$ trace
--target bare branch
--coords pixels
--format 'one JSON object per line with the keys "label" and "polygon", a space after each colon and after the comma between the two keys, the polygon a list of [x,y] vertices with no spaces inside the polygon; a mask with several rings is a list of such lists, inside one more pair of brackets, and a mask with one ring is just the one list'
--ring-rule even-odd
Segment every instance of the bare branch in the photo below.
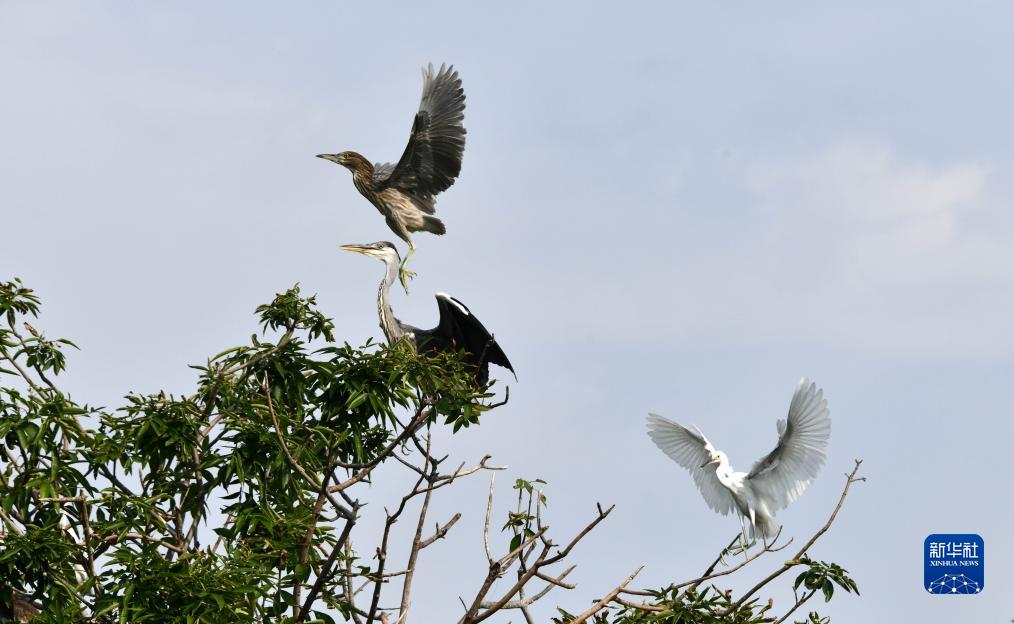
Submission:
{"label": "bare branch", "polygon": [[[80,509],[83,532],[83,538],[88,566],[89,575],[93,578],[97,576],[95,564],[95,556],[92,544],[92,533],[90,523],[88,504],[87,499],[81,494]],[[102,583],[96,583],[95,586],[96,595],[100,595],[102,591]]]}
{"label": "bare branch", "polygon": [[[352,519],[347,521],[339,538],[328,558],[322,567],[313,586],[308,594],[297,618],[297,622],[304,621],[308,615],[316,597],[332,576],[332,569],[339,554],[348,547],[348,539],[356,520]],[[350,585],[346,585],[347,600],[352,601],[352,595],[350,591]],[[358,507],[353,507],[354,514],[358,512]]]}
{"label": "bare branch", "polygon": [[491,474],[488,498],[483,535],[484,546],[489,565],[492,566],[494,562],[489,542],[489,533],[493,501],[493,496],[495,480],[495,472]]}
{"label": "bare branch", "polygon": [[[549,577],[543,574],[537,573],[535,576],[543,580],[547,581],[547,585],[538,593],[527,598],[523,596],[523,592],[519,590],[520,599],[515,601],[509,601],[499,608],[504,610],[509,609],[525,609],[544,597],[551,589],[558,586],[567,589],[574,589],[576,585],[562,582],[577,566],[573,565],[568,568],[556,578]],[[490,609],[494,607],[496,603],[488,602],[483,602],[481,608],[485,609]]]}
{"label": "bare branch", "polygon": [[133,533],[125,533],[123,534],[104,536],[95,535],[96,541],[111,543],[118,543],[125,539],[136,539],[155,543],[170,550],[179,554],[187,553],[186,548],[166,542],[157,538],[145,534]]}
{"label": "bare branch", "polygon": [[[26,381],[35,393],[40,396],[44,396],[42,388],[40,388],[30,376],[26,370],[21,366],[13,356],[10,356],[6,348],[0,346],[0,353],[9,363],[13,365],[22,378]],[[12,333],[20,338],[16,331],[11,328]]]}
{"label": "bare branch", "polygon": [[450,475],[441,475],[436,477],[435,481],[439,483],[451,483],[455,480],[462,477],[472,475],[481,470],[500,471],[506,470],[508,466],[490,466],[486,464],[493,456],[486,454],[475,467],[462,470],[464,464],[454,473]]}
{"label": "bare branch", "polygon": [[780,624],[784,621],[803,604],[809,600],[816,592],[818,590],[814,589],[797,598],[793,606],[780,618],[773,623],[775,624]]}
{"label": "bare branch", "polygon": [[398,436],[392,441],[358,472],[348,479],[340,483],[328,487],[328,493],[340,492],[364,479],[403,442],[409,438],[419,426],[425,422],[432,415],[432,407],[420,407],[415,416]]}
{"label": "bare branch", "polygon": [[545,560],[543,566],[552,564],[566,557],[577,543],[581,540],[613,511],[615,505],[610,506],[607,510],[603,510],[600,504],[597,504],[598,516],[576,535],[567,546],[556,555]]}
{"label": "bare branch", "polygon": [[640,573],[644,567],[643,563],[621,583],[591,607],[569,623],[572,624],[581,624],[596,613],[605,607]]}
{"label": "bare branch", "polygon": [[796,554],[791,560],[786,561],[784,565],[766,577],[749,590],[726,611],[726,613],[734,613],[752,596],[760,589],[785,572],[801,562],[800,560],[810,547],[824,534],[830,529],[843,505],[852,484],[859,481],[865,481],[865,477],[856,477],[862,463],[862,459],[856,459],[853,470],[846,477],[846,483],[836,506],[827,521]]}
{"label": "bare branch", "polygon": [[363,620],[358,609],[355,607],[355,597],[358,592],[353,592],[352,587],[352,547],[350,538],[345,545],[345,556],[344,581],[346,597],[349,604],[353,620],[357,624],[363,624]]}
{"label": "bare branch", "polygon": [[445,537],[447,533],[461,517],[461,513],[455,513],[449,521],[442,527],[438,524],[437,525],[435,533],[431,536],[421,541],[419,547],[423,549],[429,546],[439,539]]}
{"label": "bare branch", "polygon": [[569,572],[577,566],[570,566],[564,573],[557,577],[553,578],[545,574],[540,571],[536,571],[535,577],[545,581],[550,584],[569,590],[576,588],[576,584],[566,583],[562,580]]}
{"label": "bare branch", "polygon": [[[459,621],[459,624],[476,624],[504,608],[541,569],[565,558],[578,543],[605,518],[610,514],[614,507],[603,510],[599,504],[597,517],[583,528],[567,545],[555,555],[549,557],[549,552],[553,545],[551,541],[544,540],[541,552],[528,569],[519,572],[518,579],[497,601],[486,601],[485,597],[494,583],[529,545],[542,538],[549,527],[544,526],[526,539],[523,543],[502,558],[492,563],[484,581],[471,605]],[[488,603],[483,612],[479,611]]]}
{"label": "bare branch", "polygon": [[518,546],[496,562],[496,566],[502,570],[506,570],[520,554],[524,550],[545,534],[549,527],[547,526],[528,537]]}
{"label": "bare branch", "polygon": [[493,403],[487,406],[489,409],[500,407],[507,404],[509,401],[509,395],[510,387],[505,385],[505,395],[503,400],[499,402]]}
{"label": "bare branch", "polygon": [[[792,542],[791,538],[786,544],[776,547],[775,545],[781,534],[782,530],[780,527],[779,530],[770,544],[765,543],[760,551],[748,556],[740,563],[732,567],[717,573],[713,572],[718,562],[720,562],[728,552],[731,546],[727,546],[717,560],[709,568],[703,576],[671,586],[671,589],[678,589],[689,586],[687,591],[691,591],[697,588],[702,582],[723,576],[732,574],[768,552],[777,552],[787,547]],[[739,540],[738,536],[733,539],[733,543]]]}
{"label": "bare branch", "polygon": [[[406,568],[406,573],[402,589],[402,596],[399,614],[399,621],[406,621],[412,585],[419,552],[424,548],[423,544],[422,533],[433,490],[431,487],[426,489],[410,551],[408,562]],[[427,435],[427,453],[429,450],[430,439]],[[431,474],[429,483],[432,483],[435,474]],[[460,514],[447,525],[448,529]],[[440,535],[439,527],[433,541]],[[433,472],[435,473],[437,466],[433,466]],[[426,460],[430,462],[428,454]]]}

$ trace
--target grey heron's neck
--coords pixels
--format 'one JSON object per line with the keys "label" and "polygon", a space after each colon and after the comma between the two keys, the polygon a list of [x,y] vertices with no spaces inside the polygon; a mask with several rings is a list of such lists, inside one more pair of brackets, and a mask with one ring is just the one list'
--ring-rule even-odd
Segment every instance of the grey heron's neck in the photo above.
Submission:
{"label": "grey heron's neck", "polygon": [[390,289],[397,277],[399,269],[399,263],[385,262],[386,273],[379,287],[378,296],[378,311],[381,328],[389,344],[392,345],[404,335],[400,324],[394,316],[389,297]]}

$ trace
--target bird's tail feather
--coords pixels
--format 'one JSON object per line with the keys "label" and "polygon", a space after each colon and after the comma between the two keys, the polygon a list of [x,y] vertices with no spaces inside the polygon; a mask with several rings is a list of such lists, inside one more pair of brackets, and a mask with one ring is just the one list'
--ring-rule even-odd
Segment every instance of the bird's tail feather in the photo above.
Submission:
{"label": "bird's tail feather", "polygon": [[423,228],[424,230],[437,235],[442,235],[446,233],[446,228],[443,222],[439,218],[428,215],[423,216],[424,222]]}
{"label": "bird's tail feather", "polygon": [[777,535],[781,527],[772,517],[766,514],[757,514],[755,520],[754,529],[755,527],[755,537],[770,541]]}

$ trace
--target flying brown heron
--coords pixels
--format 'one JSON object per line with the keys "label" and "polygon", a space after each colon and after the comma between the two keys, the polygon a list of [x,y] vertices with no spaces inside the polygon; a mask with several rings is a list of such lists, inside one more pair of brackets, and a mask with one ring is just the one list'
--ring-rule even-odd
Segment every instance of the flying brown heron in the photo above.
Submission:
{"label": "flying brown heron", "polygon": [[463,351],[465,360],[476,368],[475,379],[480,386],[488,382],[490,362],[515,372],[507,357],[492,335],[464,304],[458,300],[443,293],[437,293],[436,298],[440,317],[438,325],[431,329],[420,329],[401,321],[394,316],[389,297],[390,288],[396,278],[401,262],[397,249],[391,242],[383,241],[369,244],[357,244],[343,245],[342,249],[355,252],[379,259],[384,262],[386,269],[385,275],[380,284],[377,303],[380,324],[389,344],[395,344],[398,340],[406,339],[420,352],[441,352],[451,350]]}
{"label": "flying brown heron", "polygon": [[392,231],[409,245],[409,250],[400,267],[399,278],[407,293],[407,278],[415,275],[404,267],[416,250],[410,234],[421,230],[442,236],[446,230],[442,221],[435,216],[435,196],[450,187],[460,173],[466,132],[463,126],[465,98],[460,79],[452,66],[441,66],[437,72],[430,63],[423,71],[423,91],[419,109],[415,116],[408,144],[397,164],[385,163],[372,164],[362,155],[353,151],[345,151],[335,154],[318,154],[319,158],[334,162],[352,171],[355,188],[380,211]]}

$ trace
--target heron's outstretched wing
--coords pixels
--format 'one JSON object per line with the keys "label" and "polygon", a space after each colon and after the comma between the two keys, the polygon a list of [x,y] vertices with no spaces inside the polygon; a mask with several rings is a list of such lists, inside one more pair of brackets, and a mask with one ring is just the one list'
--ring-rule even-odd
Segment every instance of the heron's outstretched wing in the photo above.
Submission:
{"label": "heron's outstretched wing", "polygon": [[460,79],[452,66],[442,66],[436,73],[431,63],[423,72],[424,84],[420,107],[415,117],[409,141],[399,161],[384,179],[374,177],[388,186],[426,200],[450,187],[460,172],[466,132],[463,126],[465,98]]}
{"label": "heron's outstretched wing", "polygon": [[447,346],[434,345],[438,348],[450,348],[466,351],[467,360],[478,368],[477,381],[484,385],[488,379],[488,367],[490,363],[504,367],[513,373],[514,369],[503,351],[494,338],[482,324],[462,302],[444,293],[437,293],[436,296],[440,317],[439,325],[430,332],[432,336],[437,342]]}
{"label": "heron's outstretched wing", "polygon": [[661,450],[677,463],[690,471],[708,506],[717,512],[725,515],[734,509],[734,501],[730,492],[719,481],[713,468],[702,468],[702,465],[709,461],[715,449],[699,430],[693,431],[673,421],[654,414],[648,414],[648,435]]}
{"label": "heron's outstretched wing", "polygon": [[755,463],[747,477],[754,488],[771,504],[775,507],[772,511],[783,508],[798,498],[816,476],[825,459],[831,424],[827,403],[817,385],[804,377],[800,382],[791,400],[787,421],[780,419],[777,423],[779,438],[776,448],[766,456]]}

